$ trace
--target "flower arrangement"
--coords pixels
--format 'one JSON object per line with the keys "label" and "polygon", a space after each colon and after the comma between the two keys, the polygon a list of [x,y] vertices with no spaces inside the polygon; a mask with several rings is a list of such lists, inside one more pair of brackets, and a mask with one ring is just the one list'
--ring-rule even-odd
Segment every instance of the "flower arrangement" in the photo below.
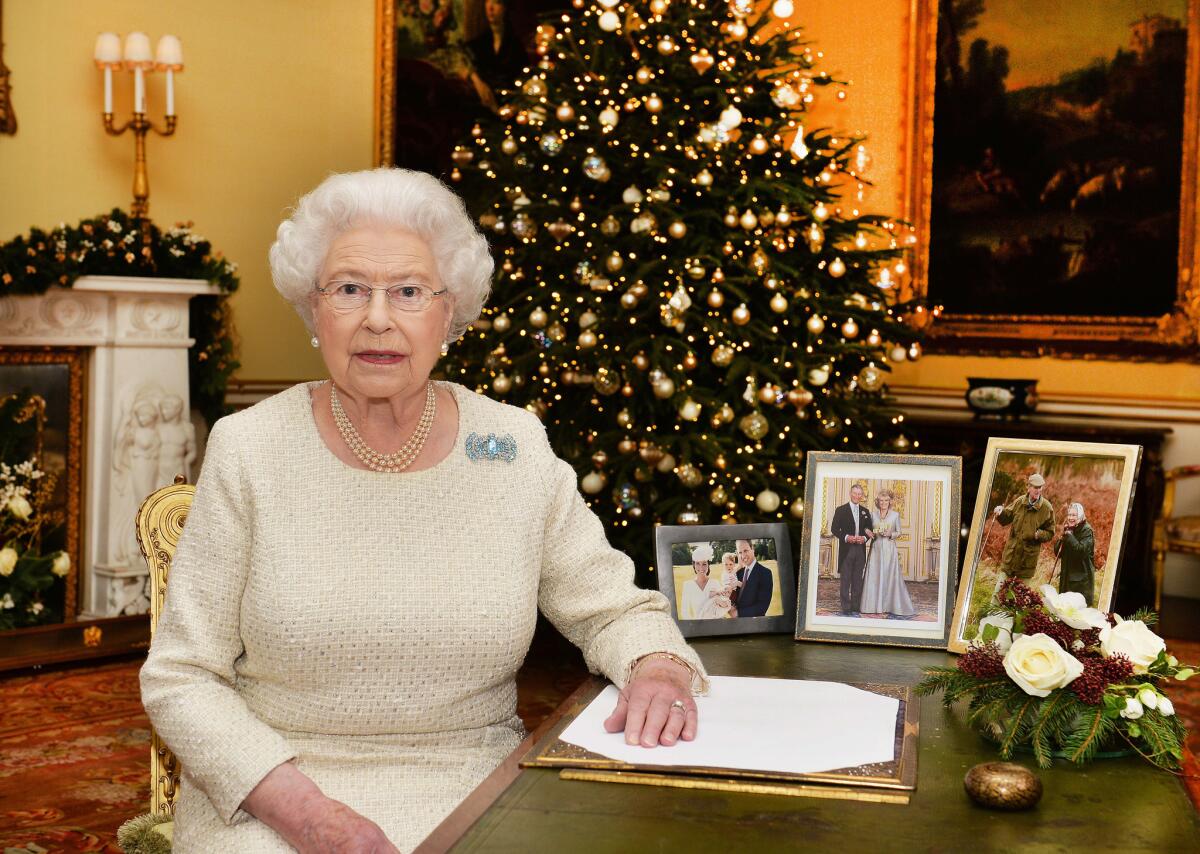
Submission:
{"label": "flower arrangement", "polygon": [[197,340],[189,352],[192,406],[200,410],[210,424],[224,413],[224,396],[229,377],[239,365],[235,357],[235,343],[227,296],[238,288],[237,265],[214,252],[209,241],[192,231],[190,222],[162,231],[152,222],[116,209],[107,214],[87,219],[72,227],[62,223],[48,232],[37,228],[0,246],[0,296],[40,295],[53,286],[70,287],[80,275],[155,276],[173,278],[203,278],[217,285],[222,293],[218,298],[197,297],[190,302],[190,335]]}
{"label": "flower arrangement", "polygon": [[70,573],[70,557],[64,551],[41,552],[43,537],[63,523],[62,512],[48,509],[54,497],[55,478],[38,469],[34,458],[14,465],[0,462],[0,560],[0,630],[4,630],[61,621],[60,606],[55,605],[50,593],[56,581]]}
{"label": "flower arrangement", "polygon": [[947,708],[960,699],[967,699],[967,722],[998,743],[1000,755],[1008,759],[1017,747],[1031,748],[1040,766],[1048,768],[1055,753],[1079,764],[1092,760],[1099,750],[1123,742],[1153,764],[1170,770],[1179,767],[1186,731],[1160,686],[1169,680],[1186,681],[1197,669],[1182,665],[1167,652],[1164,640],[1148,628],[1157,621],[1152,611],[1140,611],[1129,620],[1088,607],[1081,593],[1059,593],[1051,585],[1043,585],[1038,593],[1017,579],[1008,578],[998,587],[994,612],[980,622],[980,634],[954,667],[929,667],[915,690],[922,696],[940,692]]}

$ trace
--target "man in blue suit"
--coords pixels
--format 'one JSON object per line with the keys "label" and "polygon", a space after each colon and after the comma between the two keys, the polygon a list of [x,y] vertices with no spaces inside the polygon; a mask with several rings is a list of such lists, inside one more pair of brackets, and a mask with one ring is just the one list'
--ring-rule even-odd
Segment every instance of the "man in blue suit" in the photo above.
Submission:
{"label": "man in blue suit", "polygon": [[773,590],[773,577],[770,569],[757,562],[753,546],[749,540],[736,540],[736,549],[741,567],[737,573],[737,579],[742,585],[738,593],[736,605],[736,617],[760,617],[765,615],[771,601]]}

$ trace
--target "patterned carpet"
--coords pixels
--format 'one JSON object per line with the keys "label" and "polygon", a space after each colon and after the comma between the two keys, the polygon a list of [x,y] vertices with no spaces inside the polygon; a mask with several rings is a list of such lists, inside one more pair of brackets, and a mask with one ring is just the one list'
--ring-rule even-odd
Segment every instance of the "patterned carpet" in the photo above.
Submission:
{"label": "patterned carpet", "polygon": [[[115,843],[115,831],[123,821],[148,809],[148,723],[140,705],[137,680],[138,660],[49,671],[0,679],[0,852],[120,852]],[[535,640],[530,660],[539,664],[523,668],[519,678],[519,712],[529,729],[533,728],[586,677],[579,653],[556,636],[541,632]],[[1170,690],[1176,708],[1191,730],[1189,766],[1185,772],[1194,803],[1200,806],[1200,766],[1194,756],[1200,752],[1200,677]],[[1181,660],[1200,663],[1200,642],[1171,641],[1170,648]]]}

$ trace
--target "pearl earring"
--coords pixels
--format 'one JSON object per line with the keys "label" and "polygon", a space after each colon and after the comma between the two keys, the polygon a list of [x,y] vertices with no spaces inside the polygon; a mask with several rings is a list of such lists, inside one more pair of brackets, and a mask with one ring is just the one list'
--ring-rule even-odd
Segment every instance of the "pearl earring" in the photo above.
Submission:
{"label": "pearl earring", "polygon": [[313,348],[319,348],[319,339],[314,335],[311,339],[310,343]]}
{"label": "pearl earring", "polygon": [[448,355],[449,349],[449,344],[444,342],[441,346],[440,351],[442,357]]}

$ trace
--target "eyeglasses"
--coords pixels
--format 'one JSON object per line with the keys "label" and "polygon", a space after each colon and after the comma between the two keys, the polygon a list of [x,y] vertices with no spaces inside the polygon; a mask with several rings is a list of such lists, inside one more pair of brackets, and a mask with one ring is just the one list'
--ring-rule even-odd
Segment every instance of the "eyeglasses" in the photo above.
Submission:
{"label": "eyeglasses", "polygon": [[408,284],[396,285],[386,288],[369,286],[353,282],[342,282],[315,289],[323,296],[334,311],[340,313],[350,313],[366,308],[374,291],[384,291],[389,307],[396,310],[407,312],[420,312],[429,308],[435,298],[448,292],[446,288],[435,291],[423,285]]}

